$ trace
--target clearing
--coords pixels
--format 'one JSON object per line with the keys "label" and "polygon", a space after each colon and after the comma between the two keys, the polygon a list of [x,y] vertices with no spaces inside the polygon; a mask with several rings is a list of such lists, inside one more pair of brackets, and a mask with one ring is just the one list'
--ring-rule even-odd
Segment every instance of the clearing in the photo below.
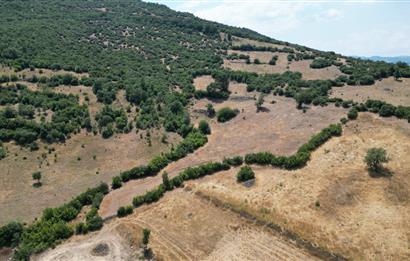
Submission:
{"label": "clearing", "polygon": [[334,87],[332,90],[332,97],[341,98],[345,100],[352,100],[358,102],[364,102],[369,99],[382,100],[396,106],[400,105],[405,106],[410,106],[410,79],[404,78],[397,82],[393,77],[389,77],[389,78],[378,81],[374,85],[368,86],[352,86]]}

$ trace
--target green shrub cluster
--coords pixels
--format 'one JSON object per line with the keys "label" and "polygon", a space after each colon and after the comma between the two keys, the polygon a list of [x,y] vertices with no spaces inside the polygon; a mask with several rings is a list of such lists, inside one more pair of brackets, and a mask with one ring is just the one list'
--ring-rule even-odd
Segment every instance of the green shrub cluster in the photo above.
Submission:
{"label": "green shrub cluster", "polygon": [[236,157],[226,158],[222,161],[224,162],[222,163],[227,164],[231,166],[239,166],[243,164],[243,157],[239,156],[234,156]]}
{"label": "green shrub cluster", "polygon": [[226,122],[237,116],[238,113],[239,115],[239,111],[238,110],[234,110],[228,107],[224,107],[226,108],[223,108],[218,111],[217,112],[217,121],[220,122]]}
{"label": "green shrub cluster", "polygon": [[229,55],[228,54],[226,58],[229,60],[236,60],[240,59],[243,60],[250,59],[249,55],[234,53],[233,53]]}
{"label": "green shrub cluster", "polygon": [[245,156],[245,163],[249,164],[270,165],[287,169],[293,169],[301,167],[305,165],[310,158],[310,154],[316,149],[332,137],[335,136],[340,136],[342,132],[342,128],[340,124],[333,124],[331,125],[312,137],[307,143],[301,146],[298,150],[296,154],[289,156],[276,156],[269,152],[252,153]]}
{"label": "green shrub cluster", "polygon": [[[14,257],[18,260],[27,260],[31,254],[40,252],[59,243],[61,240],[66,239],[71,236],[74,232],[73,228],[67,223],[76,218],[83,206],[93,204],[93,202],[98,195],[108,193],[108,184],[103,183],[95,188],[89,189],[72,200],[68,203],[56,208],[46,208],[43,212],[42,217],[31,225],[24,228],[21,234],[17,249]],[[102,227],[102,219],[98,216],[96,208],[92,208],[92,214],[88,213],[86,225],[88,231],[96,230]],[[0,238],[0,242],[7,239],[3,238]]]}
{"label": "green shrub cluster", "polygon": [[223,170],[227,170],[231,167],[228,164],[215,162],[217,163],[210,162],[212,163],[208,163],[192,168],[188,168],[183,171],[178,175],[169,180],[170,184],[168,188],[163,184],[159,185],[158,187],[147,192],[143,195],[138,196],[134,197],[133,202],[134,207],[141,206],[143,204],[147,204],[158,201],[164,194],[167,190],[171,190],[182,185],[184,181],[188,180],[195,179],[218,172]]}
{"label": "green shrub cluster", "polygon": [[395,117],[402,119],[407,119],[410,123],[410,106],[395,106],[379,100],[367,100],[366,102],[359,107],[357,108],[363,111],[367,110],[376,113],[383,117],[397,116]]}
{"label": "green shrub cluster", "polygon": [[241,167],[236,177],[238,182],[244,182],[255,178],[255,176],[254,172],[250,166],[246,165],[246,166]]}
{"label": "green shrub cluster", "polygon": [[133,206],[129,205],[131,206],[127,206],[123,207],[125,206],[120,207],[117,211],[117,216],[120,217],[124,217],[133,213]]}
{"label": "green shrub cluster", "polygon": [[131,127],[128,123],[128,119],[124,109],[115,109],[110,106],[104,106],[101,111],[96,114],[95,118],[97,122],[101,132],[103,138],[108,138],[112,136],[115,131],[120,133],[125,132],[129,132]]}
{"label": "green shrub cluster", "polygon": [[311,68],[316,69],[325,68],[331,66],[333,63],[333,61],[331,60],[319,57],[320,58],[315,58],[310,65]]}

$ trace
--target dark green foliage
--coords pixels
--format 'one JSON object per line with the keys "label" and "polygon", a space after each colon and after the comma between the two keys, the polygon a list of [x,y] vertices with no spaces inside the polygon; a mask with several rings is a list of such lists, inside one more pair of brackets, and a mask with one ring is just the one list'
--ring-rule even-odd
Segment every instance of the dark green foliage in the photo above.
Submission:
{"label": "dark green foliage", "polygon": [[238,166],[242,165],[243,161],[243,157],[239,156],[234,156],[236,157],[229,158],[225,158],[223,161],[224,164],[227,164],[231,166]]}
{"label": "dark green foliage", "polygon": [[236,110],[232,110],[231,108],[227,107],[220,109],[217,113],[217,118],[218,122],[225,122],[230,120],[236,116],[239,112]]}
{"label": "dark green foliage", "polygon": [[202,119],[199,123],[198,128],[200,132],[206,135],[207,135],[211,134],[211,130],[209,125],[207,121],[203,120]]}
{"label": "dark green foliage", "polygon": [[381,148],[372,148],[367,151],[367,152],[366,156],[364,160],[368,167],[372,170],[378,172],[382,169],[382,163],[386,163],[389,161],[389,157],[388,157],[385,149]]}
{"label": "dark green foliage", "polygon": [[384,104],[380,109],[379,114],[380,116],[385,117],[389,117],[394,115],[395,114],[395,110],[396,110],[395,106],[394,106],[390,104]]}
{"label": "dark green foliage", "polygon": [[274,55],[269,62],[270,65],[276,65],[277,59],[278,61],[278,56],[276,55]]}
{"label": "dark green foliage", "polygon": [[39,171],[35,171],[37,172],[32,173],[32,177],[35,181],[36,179],[38,184],[39,183],[40,185],[40,180],[42,176],[41,172]]}
{"label": "dark green foliage", "polygon": [[163,184],[166,191],[167,190],[171,190],[173,189],[173,185],[169,179],[167,172],[164,172],[162,175]]}
{"label": "dark green foliage", "polygon": [[215,116],[215,112],[216,113],[214,108],[212,104],[207,104],[207,113],[208,117],[209,117],[211,118]]}
{"label": "dark green foliage", "polygon": [[310,65],[310,67],[316,69],[325,68],[330,66],[334,63],[331,60],[322,58],[315,58]]}
{"label": "dark green foliage", "polygon": [[149,244],[150,232],[152,232],[148,229],[144,228],[143,231],[143,233],[142,244],[146,246]]}
{"label": "dark green foliage", "polygon": [[6,157],[7,156],[7,152],[5,148],[1,146],[0,147],[0,160]]}
{"label": "dark green foliage", "polygon": [[18,245],[20,241],[21,236],[23,232],[23,226],[21,223],[15,222],[11,222],[6,225],[2,227],[0,227],[0,248],[5,247],[14,247]]}
{"label": "dark green foliage", "polygon": [[117,216],[119,217],[123,217],[129,215],[133,213],[133,206],[125,206],[120,207],[117,211]]}
{"label": "dark green foliage", "polygon": [[260,60],[256,58],[254,60],[254,64],[261,64]]}
{"label": "dark green foliage", "polygon": [[255,178],[255,175],[253,171],[250,166],[246,165],[246,166],[241,167],[236,177],[238,182],[242,182],[250,180]]}
{"label": "dark green foliage", "polygon": [[122,185],[122,181],[121,177],[117,176],[116,176],[112,178],[112,188],[115,189],[120,188]]}
{"label": "dark green foliage", "polygon": [[348,117],[348,119],[352,120],[357,119],[358,115],[358,110],[355,108],[351,108],[353,109],[350,109],[347,115]]}
{"label": "dark green foliage", "polygon": [[[40,138],[47,142],[64,142],[67,137],[72,133],[76,131],[80,128],[87,128],[87,122],[89,122],[89,115],[87,107],[78,105],[78,98],[72,95],[66,95],[58,93],[44,91],[40,92],[33,92],[29,90],[23,85],[18,84],[7,88],[16,93],[13,99],[6,98],[7,101],[2,100],[8,104],[19,104],[19,112],[17,113],[14,109],[7,107],[0,111],[0,141],[5,141],[14,140],[19,144],[25,145],[30,144]],[[39,123],[33,120],[34,108],[44,110],[49,110],[53,111],[53,116],[50,123],[42,121]]]}
{"label": "dark green foliage", "polygon": [[124,110],[122,109],[115,109],[110,106],[104,106],[102,110],[101,111],[97,113],[95,118],[101,131],[102,131],[102,135],[104,138],[108,138],[113,135],[114,131],[114,125],[115,127],[115,131],[118,132],[124,132],[125,128],[127,127],[128,121],[127,116]]}

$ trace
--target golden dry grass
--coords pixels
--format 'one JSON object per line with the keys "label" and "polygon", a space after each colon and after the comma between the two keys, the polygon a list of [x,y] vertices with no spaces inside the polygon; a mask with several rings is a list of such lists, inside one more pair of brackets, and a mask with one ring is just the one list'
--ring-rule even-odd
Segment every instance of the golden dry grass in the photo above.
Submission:
{"label": "golden dry grass", "polygon": [[264,47],[279,48],[283,48],[287,46],[283,45],[282,45],[264,42],[254,40],[245,38],[238,37],[236,36],[232,36],[232,45],[236,46],[245,45],[251,45],[259,47]]}
{"label": "golden dry grass", "polygon": [[377,82],[376,81],[375,85],[367,86],[354,86],[334,87],[332,91],[331,97],[341,98],[345,100],[352,100],[358,102],[364,102],[369,99],[382,100],[397,106],[399,105],[406,106],[410,106],[410,79],[403,78],[399,81],[393,80],[395,78],[391,77]]}
{"label": "golden dry grass", "polygon": [[[262,220],[276,224],[321,247],[353,260],[408,260],[410,256],[409,240],[410,232],[410,186],[410,126],[405,121],[394,119],[382,119],[372,114],[361,114],[357,120],[349,123],[344,129],[344,133],[341,137],[333,138],[313,153],[312,158],[305,168],[293,171],[289,171],[265,167],[254,167],[257,182],[249,189],[235,182],[236,168],[192,182],[188,186],[194,190],[234,206],[255,216]],[[383,177],[375,178],[370,176],[363,161],[366,150],[371,147],[384,147],[391,157],[391,162],[385,166],[394,173],[392,177]]]}
{"label": "golden dry grass", "polygon": [[203,75],[205,76],[201,76],[194,78],[193,83],[194,86],[196,90],[206,90],[207,86],[215,81],[211,75]]}

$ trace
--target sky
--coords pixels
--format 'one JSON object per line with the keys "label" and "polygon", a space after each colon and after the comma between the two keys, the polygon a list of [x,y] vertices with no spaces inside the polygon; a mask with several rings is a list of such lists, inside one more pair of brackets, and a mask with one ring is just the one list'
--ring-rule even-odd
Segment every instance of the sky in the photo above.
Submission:
{"label": "sky", "polygon": [[278,0],[146,0],[144,1],[164,4],[175,10],[193,13],[195,16],[224,24],[248,28],[276,39],[295,43],[325,51],[334,51],[345,55],[368,56],[378,55],[383,56],[391,56],[410,55],[410,0]]}

